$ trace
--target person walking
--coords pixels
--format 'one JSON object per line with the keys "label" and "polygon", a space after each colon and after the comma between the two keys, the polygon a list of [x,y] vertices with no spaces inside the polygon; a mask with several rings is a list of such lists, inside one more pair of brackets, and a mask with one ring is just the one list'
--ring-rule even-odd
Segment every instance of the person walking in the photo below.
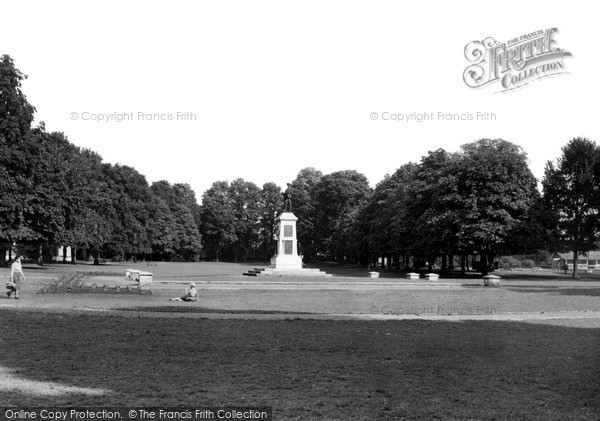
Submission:
{"label": "person walking", "polygon": [[567,275],[568,269],[568,265],[566,260],[564,260],[562,268],[564,270],[564,274]]}
{"label": "person walking", "polygon": [[10,285],[7,286],[8,290],[7,295],[10,298],[13,293],[15,294],[15,299],[19,299],[19,291],[21,287],[22,282],[24,282],[25,278],[22,267],[21,260],[21,256],[17,256],[13,262],[11,266],[10,281]]}

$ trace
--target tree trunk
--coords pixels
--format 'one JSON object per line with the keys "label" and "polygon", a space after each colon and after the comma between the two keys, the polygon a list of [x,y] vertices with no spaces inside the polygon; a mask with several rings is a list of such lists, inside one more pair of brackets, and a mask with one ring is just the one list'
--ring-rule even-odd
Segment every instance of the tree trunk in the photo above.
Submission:
{"label": "tree trunk", "polygon": [[67,248],[66,246],[62,246],[63,259],[63,263],[67,263]]}
{"label": "tree trunk", "polygon": [[480,253],[480,267],[482,276],[486,276],[488,273],[487,257],[487,253],[485,251]]}
{"label": "tree trunk", "polygon": [[488,256],[489,257],[488,264],[488,271],[493,272],[494,270],[494,264],[495,256],[494,252],[490,252]]}
{"label": "tree trunk", "polygon": [[99,257],[100,253],[99,250],[94,252],[94,260],[93,265],[97,265],[101,264],[99,262]]}
{"label": "tree trunk", "polygon": [[442,259],[441,266],[441,274],[446,274],[447,270],[447,258],[448,256],[444,253],[441,258]]}
{"label": "tree trunk", "polygon": [[461,256],[461,277],[464,277],[466,272],[466,255],[463,253]]}
{"label": "tree trunk", "polygon": [[572,277],[575,278],[577,273],[578,255],[578,251],[575,250],[573,253],[573,270]]}
{"label": "tree trunk", "polygon": [[43,247],[41,242],[38,247],[38,254],[37,261],[38,265],[42,265],[43,263]]}

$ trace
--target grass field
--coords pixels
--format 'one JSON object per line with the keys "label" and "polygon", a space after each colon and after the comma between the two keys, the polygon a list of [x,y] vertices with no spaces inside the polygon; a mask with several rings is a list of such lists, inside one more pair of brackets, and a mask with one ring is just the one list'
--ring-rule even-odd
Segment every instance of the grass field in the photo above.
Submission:
{"label": "grass field", "polygon": [[[598,329],[580,329],[501,322],[384,322],[282,321],[127,318],[1,311],[3,352],[0,358],[4,380],[21,380],[29,387],[3,394],[4,405],[107,406],[129,406],[264,405],[273,407],[275,419],[491,419],[597,420],[599,412],[600,337]],[[77,387],[82,389],[54,394],[53,386]]]}
{"label": "grass field", "polygon": [[[474,288],[382,287],[347,286],[339,279],[325,289],[316,291],[316,285],[237,285],[240,265],[151,266],[159,278],[176,284],[154,285],[155,295],[141,296],[55,294],[44,296],[34,293],[43,285],[74,267],[52,266],[41,269],[25,268],[29,280],[20,300],[0,299],[0,406],[135,406],[139,407],[272,406],[274,420],[378,420],[383,419],[438,420],[597,420],[600,415],[600,327],[575,321],[573,326],[560,326],[560,320],[539,324],[510,321],[396,320],[310,320],[310,315],[369,313],[370,306],[449,305],[496,305],[500,313],[536,311],[600,310],[600,289],[592,278],[579,284],[568,281],[555,287],[556,278],[519,282],[497,289]],[[201,286],[201,303],[171,303],[166,298],[179,290],[188,279],[214,280]],[[158,312],[158,317],[136,317],[136,313],[68,311],[87,307],[106,309],[127,308]],[[273,320],[244,319],[243,314],[277,315]],[[118,272],[125,266],[102,267],[105,272]],[[234,319],[224,318],[231,313],[241,316]],[[194,317],[182,317],[192,310]]]}

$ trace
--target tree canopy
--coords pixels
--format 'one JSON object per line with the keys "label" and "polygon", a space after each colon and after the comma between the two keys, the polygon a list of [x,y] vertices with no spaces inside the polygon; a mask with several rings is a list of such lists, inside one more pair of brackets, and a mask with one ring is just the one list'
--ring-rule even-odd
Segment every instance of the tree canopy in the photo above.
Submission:
{"label": "tree canopy", "polygon": [[577,274],[577,264],[579,253],[595,249],[598,244],[598,238],[600,203],[599,195],[600,183],[600,151],[596,143],[585,138],[578,137],[573,139],[564,147],[556,165],[551,162],[547,162],[543,183],[544,196],[547,207],[556,213],[555,221],[558,248],[562,251],[572,251],[574,255],[573,276]]}

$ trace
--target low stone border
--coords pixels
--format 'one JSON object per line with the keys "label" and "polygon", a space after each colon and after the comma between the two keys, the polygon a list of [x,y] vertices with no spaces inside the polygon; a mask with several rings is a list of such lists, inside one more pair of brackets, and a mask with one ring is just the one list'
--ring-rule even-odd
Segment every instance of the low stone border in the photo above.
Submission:
{"label": "low stone border", "polygon": [[120,273],[100,272],[73,272],[61,276],[49,284],[44,286],[37,291],[37,294],[58,294],[62,293],[73,294],[126,294],[149,295],[153,295],[152,290],[143,289],[139,286],[135,287],[128,285],[124,287],[118,286],[110,287],[106,285],[100,286],[95,283],[91,285],[85,285],[85,281],[89,278],[95,276],[124,276]]}

